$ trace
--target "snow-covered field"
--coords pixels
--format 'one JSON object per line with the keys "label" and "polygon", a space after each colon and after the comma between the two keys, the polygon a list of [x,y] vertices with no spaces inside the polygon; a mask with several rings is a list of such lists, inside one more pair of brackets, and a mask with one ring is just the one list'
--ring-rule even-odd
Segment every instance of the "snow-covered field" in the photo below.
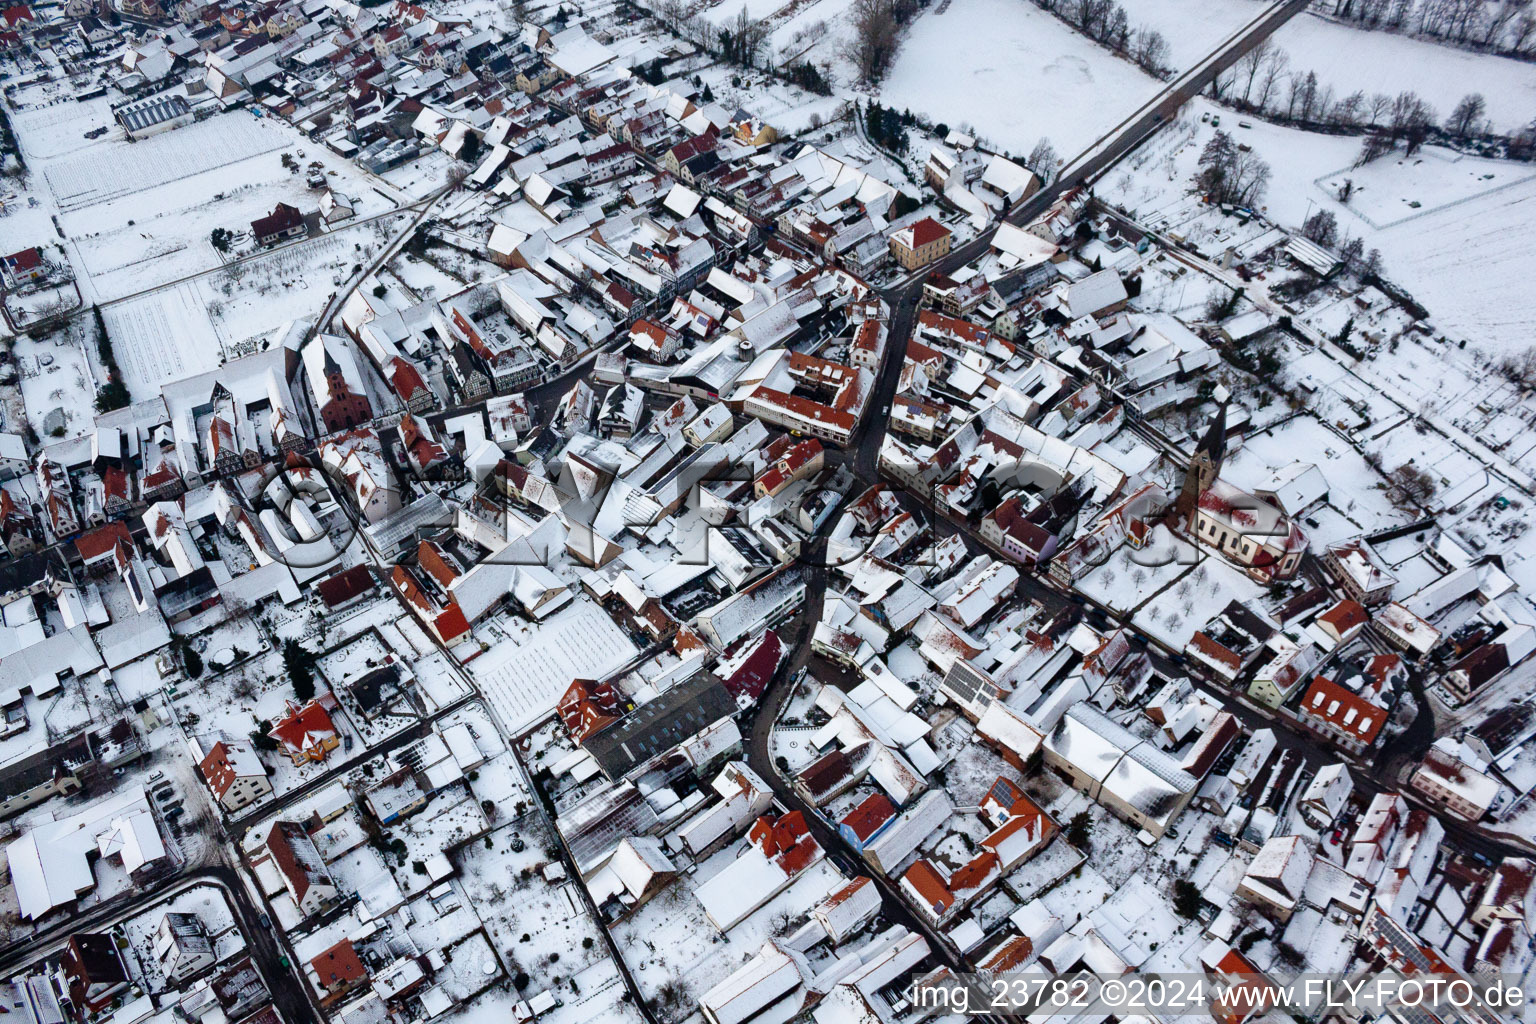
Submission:
{"label": "snow-covered field", "polygon": [[932,7],[914,22],[881,91],[881,102],[899,109],[911,108],[953,128],[966,124],[998,148],[1023,155],[1044,135],[1064,157],[1078,153],[1156,93],[1160,83],[1023,0],[953,0],[945,10],[942,4]]}
{"label": "snow-covered field", "polygon": [[103,315],[116,361],[135,400],[153,396],[165,383],[217,368],[222,362],[207,307],[211,297],[205,295],[200,282],[195,280],[105,308]]}
{"label": "snow-covered field", "polygon": [[[1367,31],[1304,11],[1279,29],[1272,39],[1287,54],[1291,71],[1316,71],[1320,86],[1332,87],[1336,99],[1357,90],[1393,95],[1408,89],[1420,94],[1443,117],[1469,92],[1481,92],[1489,104],[1486,115],[1501,132],[1527,124],[1536,108],[1536,65],[1380,31]],[[1161,32],[1169,43],[1176,68],[1185,68],[1209,51],[1229,32],[1258,14],[1266,5],[1259,0],[1121,0],[1133,27],[1144,24]]]}
{"label": "snow-covered field", "polygon": [[[1443,117],[1447,116],[1465,94],[1480,91],[1488,103],[1486,116],[1500,132],[1514,130],[1529,122],[1536,107],[1536,65],[1488,54],[1483,54],[1382,32],[1365,31],[1303,13],[1286,24],[1272,38],[1289,54],[1292,70],[1316,70],[1321,85],[1330,85],[1338,98],[1360,89],[1369,94],[1414,90]],[[1209,0],[1212,6],[1236,5],[1248,9],[1251,0]]]}
{"label": "snow-covered field", "polygon": [[1169,45],[1171,66],[1179,70],[1187,69],[1215,49],[1220,42],[1241,26],[1262,12],[1267,4],[1258,0],[1120,0],[1133,28],[1144,26],[1160,32]]}
{"label": "snow-covered field", "polygon": [[[290,137],[272,123],[239,112],[187,125],[132,144],[125,142],[105,143],[84,153],[50,163],[42,173],[62,212],[79,209],[222,167],[287,145]],[[112,167],[111,174],[102,174],[104,162]],[[247,180],[234,173],[229,181]]]}

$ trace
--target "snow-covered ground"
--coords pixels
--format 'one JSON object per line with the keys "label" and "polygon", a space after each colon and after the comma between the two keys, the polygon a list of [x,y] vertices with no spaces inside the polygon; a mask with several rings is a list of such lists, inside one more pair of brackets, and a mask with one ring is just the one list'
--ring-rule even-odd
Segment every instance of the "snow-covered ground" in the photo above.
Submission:
{"label": "snow-covered ground", "polygon": [[[1444,118],[1466,93],[1481,92],[1488,104],[1486,116],[1499,131],[1512,131],[1529,122],[1536,107],[1536,65],[1382,32],[1366,31],[1304,13],[1288,22],[1272,38],[1289,54],[1292,70],[1316,70],[1320,85],[1330,85],[1338,98],[1360,89],[1367,94],[1415,91]],[[1211,0],[1212,6],[1237,5],[1246,9],[1256,6],[1249,0]]]}
{"label": "snow-covered ground", "polygon": [[998,149],[1025,155],[1041,137],[1049,137],[1063,158],[1081,151],[1156,93],[1160,83],[1027,2],[1016,0],[954,0],[928,8],[912,25],[880,93],[883,104],[922,113],[952,128],[967,124]]}
{"label": "snow-covered ground", "polygon": [[[1103,195],[1131,209],[1144,224],[1177,231],[1204,212],[1186,194],[1201,150],[1216,129],[1199,120],[1201,114],[1227,114],[1222,127],[1265,159],[1273,172],[1261,212],[1281,225],[1295,230],[1317,209],[1333,210],[1342,234],[1361,237],[1367,249],[1380,249],[1387,277],[1427,307],[1436,329],[1493,351],[1517,351],[1529,345],[1536,322],[1536,296],[1524,285],[1536,247],[1536,169],[1529,165],[1464,157],[1431,146],[1409,159],[1395,152],[1363,168],[1352,168],[1359,149],[1358,137],[1317,135],[1247,117],[1240,122],[1229,112],[1201,98],[1187,107],[1180,120],[1111,175]],[[1360,191],[1361,213],[1337,200],[1337,184],[1347,176]]]}
{"label": "snow-covered ground", "polygon": [[1180,650],[1194,631],[1234,600],[1245,601],[1258,595],[1264,589],[1232,565],[1158,526],[1142,549],[1122,547],[1101,566],[1091,571],[1075,584],[1080,591],[1120,613],[1133,612],[1131,621],[1138,630]]}
{"label": "snow-covered ground", "polygon": [[1121,0],[1121,5],[1126,11],[1133,29],[1144,26],[1160,32],[1169,45],[1171,66],[1179,70],[1187,69],[1211,52],[1223,39],[1263,11],[1267,4],[1259,0]]}
{"label": "snow-covered ground", "polygon": [[[1381,31],[1368,31],[1304,11],[1284,25],[1271,38],[1287,54],[1292,72],[1316,71],[1320,86],[1332,87],[1336,99],[1360,89],[1368,95],[1414,90],[1444,118],[1468,92],[1482,92],[1488,104],[1486,116],[1498,131],[1510,131],[1528,123],[1536,106],[1536,65]],[[1259,14],[1266,5],[1262,0],[1121,0],[1133,27],[1144,24],[1161,32],[1169,43],[1175,67],[1186,68],[1214,47],[1227,33]]]}

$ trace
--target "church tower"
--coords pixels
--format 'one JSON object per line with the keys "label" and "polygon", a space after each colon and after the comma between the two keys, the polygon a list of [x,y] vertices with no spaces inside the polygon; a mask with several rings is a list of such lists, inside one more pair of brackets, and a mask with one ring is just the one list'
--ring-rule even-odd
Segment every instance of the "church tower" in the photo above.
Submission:
{"label": "church tower", "polygon": [[1224,396],[1206,432],[1197,446],[1187,466],[1181,492],[1176,505],[1176,510],[1181,519],[1187,523],[1193,514],[1201,494],[1212,485],[1219,475],[1226,449],[1227,419],[1227,401]]}

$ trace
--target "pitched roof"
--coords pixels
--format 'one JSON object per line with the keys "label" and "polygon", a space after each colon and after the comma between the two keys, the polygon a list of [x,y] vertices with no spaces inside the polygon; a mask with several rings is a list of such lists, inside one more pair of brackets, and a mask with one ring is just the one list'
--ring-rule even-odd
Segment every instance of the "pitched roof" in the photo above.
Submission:
{"label": "pitched roof", "polygon": [[360,980],[368,974],[350,939],[345,938],[311,960],[310,965],[315,971],[323,987],[334,988]]}
{"label": "pitched roof", "polygon": [[889,799],[882,793],[875,793],[868,797],[852,810],[841,820],[840,824],[849,827],[857,837],[861,843],[866,840],[895,815],[896,809]]}
{"label": "pitched roof", "polygon": [[318,697],[301,706],[290,702],[287,714],[267,734],[290,752],[301,752],[311,750],[322,740],[337,735],[331,716]]}
{"label": "pitched roof", "polygon": [[1326,722],[1365,744],[1372,743],[1384,727],[1387,713],[1385,709],[1326,679],[1320,677],[1315,679],[1304,696],[1300,710],[1310,716]]}
{"label": "pitched roof", "polygon": [[330,576],[316,584],[316,591],[328,608],[333,608],[373,589],[376,582],[367,564],[360,564],[342,572]]}

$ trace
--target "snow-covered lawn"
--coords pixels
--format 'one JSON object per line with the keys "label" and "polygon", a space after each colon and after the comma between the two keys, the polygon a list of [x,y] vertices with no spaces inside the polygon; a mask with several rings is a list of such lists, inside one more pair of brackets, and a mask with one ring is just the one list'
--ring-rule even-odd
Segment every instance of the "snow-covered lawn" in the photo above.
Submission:
{"label": "snow-covered lawn", "polygon": [[911,108],[953,128],[966,123],[995,146],[1022,156],[1044,135],[1064,158],[1077,154],[1157,92],[1161,84],[1027,2],[1012,0],[954,0],[946,7],[934,5],[914,22],[881,91],[881,102],[898,109]]}

